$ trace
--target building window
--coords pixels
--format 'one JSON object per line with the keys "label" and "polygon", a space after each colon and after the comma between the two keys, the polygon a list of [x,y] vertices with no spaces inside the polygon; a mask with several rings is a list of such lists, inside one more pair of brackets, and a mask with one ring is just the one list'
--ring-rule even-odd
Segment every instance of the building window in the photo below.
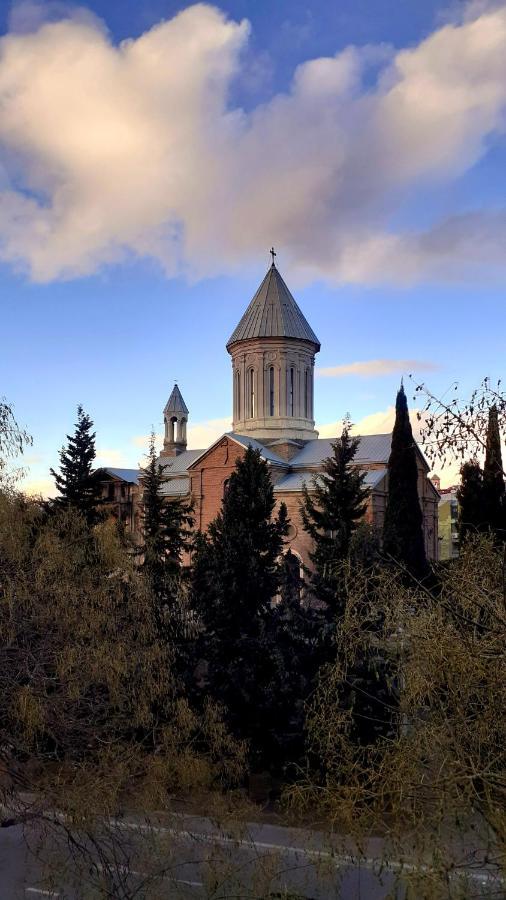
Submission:
{"label": "building window", "polygon": [[248,372],[248,414],[249,418],[254,418],[256,410],[255,387],[255,375],[254,370],[252,367]]}
{"label": "building window", "polygon": [[227,497],[226,496],[228,492],[230,480],[228,477],[223,483],[223,497]]}
{"label": "building window", "polygon": [[240,373],[238,370],[236,373],[236,418],[240,420],[241,414],[241,408],[240,385]]}
{"label": "building window", "polygon": [[306,419],[309,417],[309,374],[307,369],[305,370],[304,391],[304,415]]}
{"label": "building window", "polygon": [[294,416],[294,399],[295,377],[295,371],[292,366],[289,370],[288,398],[288,413],[290,416]]}
{"label": "building window", "polygon": [[275,413],[274,402],[274,368],[270,366],[269,373],[269,415],[273,417]]}

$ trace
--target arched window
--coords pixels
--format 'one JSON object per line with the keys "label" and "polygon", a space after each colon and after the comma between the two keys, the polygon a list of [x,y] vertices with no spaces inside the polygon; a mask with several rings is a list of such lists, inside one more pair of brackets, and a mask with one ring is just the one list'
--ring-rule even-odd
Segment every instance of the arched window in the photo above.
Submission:
{"label": "arched window", "polygon": [[255,376],[254,369],[250,368],[248,372],[248,418],[255,418],[256,409],[255,388]]}
{"label": "arched window", "polygon": [[284,554],[282,562],[283,566],[283,585],[281,599],[287,604],[300,604],[303,585],[301,560],[298,554],[290,549]]}
{"label": "arched window", "polygon": [[292,366],[289,370],[288,397],[288,413],[290,416],[294,416],[294,404],[295,382],[295,371]]}
{"label": "arched window", "polygon": [[309,374],[308,369],[305,370],[304,389],[304,415],[306,419],[309,417]]}
{"label": "arched window", "polygon": [[240,420],[241,416],[241,408],[240,385],[240,373],[238,370],[236,373],[236,418]]}
{"label": "arched window", "polygon": [[274,417],[275,413],[275,406],[274,381],[275,375],[273,367],[270,367],[269,372],[269,415]]}
{"label": "arched window", "polygon": [[171,443],[174,443],[175,439],[175,429],[177,421],[177,417],[173,416],[170,420],[170,424],[169,439]]}

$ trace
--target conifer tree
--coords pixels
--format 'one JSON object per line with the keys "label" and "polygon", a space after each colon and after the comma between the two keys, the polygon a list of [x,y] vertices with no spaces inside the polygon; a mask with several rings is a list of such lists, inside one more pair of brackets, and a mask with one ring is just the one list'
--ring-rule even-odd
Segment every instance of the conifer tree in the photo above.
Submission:
{"label": "conifer tree", "polygon": [[500,540],[506,540],[506,504],[504,478],[504,473],[502,464],[501,443],[497,406],[493,404],[489,410],[487,433],[485,461],[483,471],[483,519],[486,529],[493,533]]}
{"label": "conifer tree", "polygon": [[50,469],[60,495],[55,501],[56,506],[74,508],[82,514],[90,527],[96,524],[100,517],[98,509],[101,501],[101,488],[96,474],[93,470],[93,462],[96,456],[95,443],[96,432],[92,432],[93,422],[80,405],[77,409],[77,420],[74,435],[67,435],[68,444],[60,450],[60,472]]}
{"label": "conifer tree", "polygon": [[385,554],[402,564],[414,577],[423,577],[427,571],[427,563],[424,544],[423,517],[418,494],[418,473],[416,447],[409,418],[408,404],[402,383],[396,399],[396,417],[392,436],[391,451],[388,463],[388,493],[383,532],[383,549]]}
{"label": "conifer tree", "polygon": [[314,568],[311,578],[312,589],[316,596],[328,604],[329,609],[334,610],[342,604],[341,577],[341,564],[348,557],[351,539],[365,512],[369,491],[364,485],[365,476],[353,462],[361,439],[350,435],[350,422],[346,420],[340,437],[332,445],[333,455],[323,462],[323,473],[316,475],[311,493],[305,485],[301,513],[304,530],[312,537],[313,549],[310,555]]}
{"label": "conifer tree", "polygon": [[483,530],[484,517],[483,500],[483,472],[476,458],[464,463],[460,470],[461,482],[457,491],[457,498],[459,506],[459,539],[461,543],[469,536],[474,535]]}
{"label": "conifer tree", "polygon": [[286,507],[283,503],[276,518],[272,518],[275,502],[269,470],[259,451],[249,446],[242,459],[238,459],[235,470],[230,477],[220,511],[208,529],[208,541],[213,557],[214,604],[205,603],[211,626],[216,629],[224,628],[227,633],[241,634],[245,627],[253,627],[270,608],[272,600],[278,591],[280,579],[278,560],[288,525]]}
{"label": "conifer tree", "polygon": [[163,491],[165,466],[159,464],[155,444],[155,437],[152,432],[148,452],[148,461],[142,476],[142,498],[141,503],[144,543],[140,550],[143,556],[142,569],[149,579],[153,590],[157,607],[160,626],[164,632],[170,624],[170,607],[174,606],[179,580],[182,574],[181,564],[183,552],[190,547],[191,530],[193,526],[192,505],[188,500],[181,498],[167,500]]}
{"label": "conifer tree", "polygon": [[277,651],[273,628],[273,601],[280,588],[281,578],[279,559],[288,525],[286,507],[282,504],[277,515],[273,516],[275,501],[269,470],[259,451],[250,446],[236,464],[236,468],[230,477],[220,512],[210,525],[206,537],[198,535],[194,545],[192,591],[199,614],[205,627],[200,652],[208,664],[208,688],[215,699],[224,705],[231,727],[239,737],[251,740],[253,765],[271,758],[280,720],[279,698],[288,677],[283,664],[284,655]]}

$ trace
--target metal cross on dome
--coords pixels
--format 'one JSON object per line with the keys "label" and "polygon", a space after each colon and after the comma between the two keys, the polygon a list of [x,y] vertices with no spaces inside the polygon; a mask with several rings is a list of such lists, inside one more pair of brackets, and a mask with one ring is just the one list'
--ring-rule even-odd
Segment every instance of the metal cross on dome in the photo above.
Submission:
{"label": "metal cross on dome", "polygon": [[272,264],[274,267],[275,263],[275,258],[277,254],[276,253],[273,247],[271,247],[270,251],[269,251],[272,257]]}

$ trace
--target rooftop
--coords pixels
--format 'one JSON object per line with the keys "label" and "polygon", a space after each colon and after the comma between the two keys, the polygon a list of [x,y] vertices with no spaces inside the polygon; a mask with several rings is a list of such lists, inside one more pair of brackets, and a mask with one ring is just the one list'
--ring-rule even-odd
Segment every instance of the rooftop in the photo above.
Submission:
{"label": "rooftop", "polygon": [[188,415],[188,408],[187,408],[177,383],[176,382],[164,409],[164,413],[171,413]]}
{"label": "rooftop", "polygon": [[[373,463],[388,463],[391,447],[391,433],[375,435],[365,435],[360,438],[360,443],[354,461],[358,463],[362,462]],[[318,439],[309,441],[290,462],[291,467],[297,468],[316,466],[322,463],[324,459],[333,455],[332,444],[337,439]]]}
{"label": "rooftop", "polygon": [[227,344],[227,349],[237,342],[254,338],[264,338],[281,337],[298,339],[310,342],[320,349],[320,343],[301,311],[274,263],[273,262],[267,273]]}

